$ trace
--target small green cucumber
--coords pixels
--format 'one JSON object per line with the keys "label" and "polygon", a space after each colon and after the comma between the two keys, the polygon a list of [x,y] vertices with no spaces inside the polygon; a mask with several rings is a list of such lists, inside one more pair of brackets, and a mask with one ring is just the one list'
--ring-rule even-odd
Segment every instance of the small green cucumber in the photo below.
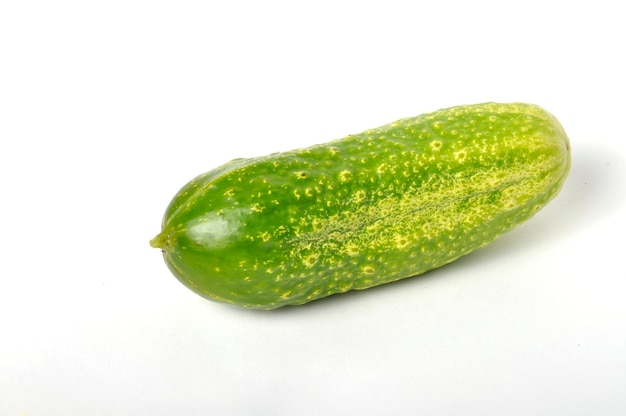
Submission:
{"label": "small green cucumber", "polygon": [[207,298],[247,308],[268,309],[304,303],[341,292],[372,287],[416,275],[441,266],[492,242],[495,238],[530,218],[560,191],[570,168],[570,143],[562,127],[552,115],[536,105],[487,103],[449,108],[399,121],[322,145],[250,159],[237,159],[193,179],[178,192],[166,210],[161,233],[150,242],[153,247],[162,249],[166,263],[174,275],[191,290]]}

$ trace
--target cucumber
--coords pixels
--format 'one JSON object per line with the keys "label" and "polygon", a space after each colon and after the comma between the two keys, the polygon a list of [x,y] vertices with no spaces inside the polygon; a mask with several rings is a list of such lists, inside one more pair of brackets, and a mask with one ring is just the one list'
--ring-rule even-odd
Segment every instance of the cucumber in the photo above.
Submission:
{"label": "cucumber", "polygon": [[541,107],[521,103],[488,103],[444,109],[393,123],[321,145],[250,159],[237,159],[193,179],[178,192],[165,212],[161,233],[150,242],[153,247],[162,249],[167,266],[182,283],[203,297],[247,308],[270,309],[299,304],[355,289],[364,289],[420,274],[446,264],[481,247],[533,216],[560,191],[570,169],[570,143],[560,123]]}

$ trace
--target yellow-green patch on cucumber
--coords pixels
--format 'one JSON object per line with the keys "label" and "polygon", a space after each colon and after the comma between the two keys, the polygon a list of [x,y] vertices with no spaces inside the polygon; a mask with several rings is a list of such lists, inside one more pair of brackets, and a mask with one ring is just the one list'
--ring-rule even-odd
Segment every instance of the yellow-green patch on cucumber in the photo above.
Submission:
{"label": "yellow-green patch on cucumber", "polygon": [[161,232],[150,244],[162,249],[168,267],[179,280],[201,296],[247,308],[268,309],[304,303],[333,294],[374,286],[417,275],[441,266],[493,241],[497,237],[530,218],[560,191],[570,168],[570,143],[558,120],[537,105],[488,103],[449,108],[409,118],[325,144],[256,158],[235,160],[193,179],[179,191],[166,210]]}

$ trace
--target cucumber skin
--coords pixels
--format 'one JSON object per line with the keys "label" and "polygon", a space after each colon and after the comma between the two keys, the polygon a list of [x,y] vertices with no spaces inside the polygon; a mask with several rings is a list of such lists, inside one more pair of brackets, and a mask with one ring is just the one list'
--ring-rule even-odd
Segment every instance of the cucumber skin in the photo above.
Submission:
{"label": "cucumber skin", "polygon": [[493,241],[497,237],[527,220],[558,194],[570,169],[570,143],[558,120],[538,106],[520,103],[503,104],[487,103],[449,108],[406,119],[325,144],[251,159],[237,159],[193,179],[178,192],[165,212],[161,233],[151,241],[151,245],[162,249],[166,263],[174,275],[191,290],[207,298],[247,308],[270,309],[299,304],[354,289],[363,289],[416,275],[441,266]]}

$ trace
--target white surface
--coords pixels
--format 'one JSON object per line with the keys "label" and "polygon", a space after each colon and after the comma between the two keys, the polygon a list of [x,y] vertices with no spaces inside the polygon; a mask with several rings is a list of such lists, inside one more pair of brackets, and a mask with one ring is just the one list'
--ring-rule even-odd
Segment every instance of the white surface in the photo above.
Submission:
{"label": "white surface", "polygon": [[[0,286],[0,415],[460,415],[626,415],[626,315],[624,263],[626,157],[624,40],[626,32],[618,2],[451,2],[336,2],[286,2],[10,1],[0,4],[0,156],[2,276]],[[561,195],[535,218],[487,248],[422,277],[275,312],[250,312],[206,301],[180,285],[148,242],[159,230],[162,213],[173,194],[192,177],[229,160],[311,145],[438,108],[485,101],[525,101],[542,105],[560,119],[572,141],[573,167]]]}

